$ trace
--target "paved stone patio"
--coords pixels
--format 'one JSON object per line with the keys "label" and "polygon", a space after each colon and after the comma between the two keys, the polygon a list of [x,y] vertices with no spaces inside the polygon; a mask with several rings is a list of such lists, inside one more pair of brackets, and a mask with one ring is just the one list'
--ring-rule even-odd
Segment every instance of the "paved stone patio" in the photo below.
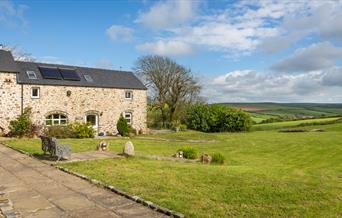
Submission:
{"label": "paved stone patio", "polygon": [[22,217],[46,218],[55,217],[81,217],[83,218],[90,217],[94,218],[101,217],[167,217],[166,216],[141,205],[126,198],[91,184],[81,179],[63,172],[55,168],[13,150],[0,144],[0,187],[12,202],[15,211],[20,213]]}

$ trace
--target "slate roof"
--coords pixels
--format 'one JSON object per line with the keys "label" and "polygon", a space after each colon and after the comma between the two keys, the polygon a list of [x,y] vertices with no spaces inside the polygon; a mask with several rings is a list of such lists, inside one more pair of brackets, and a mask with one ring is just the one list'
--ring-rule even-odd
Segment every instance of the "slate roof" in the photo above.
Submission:
{"label": "slate roof", "polygon": [[16,64],[10,51],[7,51],[0,49],[0,71],[5,72],[18,72],[18,69],[17,64]]}
{"label": "slate roof", "polygon": [[[0,48],[0,72],[11,72],[18,73],[17,82],[20,84],[52,85],[61,86],[69,86],[92,87],[111,88],[134,89],[141,89],[146,90],[146,87],[142,83],[132,72],[124,71],[119,71],[104,69],[92,68],[75,66],[54,64],[42,63],[30,62],[14,61],[13,57],[11,52],[2,50]],[[45,79],[43,78],[40,72],[39,67],[55,67],[73,69],[77,72],[81,79],[80,81]],[[37,79],[29,79],[26,71],[34,71],[37,76]],[[85,79],[84,75],[88,75],[92,77],[93,81],[89,82]]]}
{"label": "slate roof", "polygon": [[[132,72],[124,71],[119,71],[103,69],[83,67],[74,66],[66,65],[53,64],[30,62],[22,62],[16,61],[19,69],[18,83],[24,84],[51,85],[76,86],[91,87],[114,88],[137,89],[147,89],[142,83]],[[73,69],[77,72],[81,79],[80,81],[61,80],[47,79],[43,78],[40,72],[39,67],[55,67]],[[33,71],[37,74],[37,79],[30,79],[25,71]],[[84,75],[89,75],[93,78],[93,82],[88,82],[84,77]]]}

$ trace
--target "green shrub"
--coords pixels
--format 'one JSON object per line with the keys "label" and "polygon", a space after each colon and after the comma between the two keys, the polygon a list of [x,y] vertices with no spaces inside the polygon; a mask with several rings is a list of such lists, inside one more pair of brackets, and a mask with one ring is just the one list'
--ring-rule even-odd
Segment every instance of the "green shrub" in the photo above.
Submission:
{"label": "green shrub", "polygon": [[184,147],[180,149],[179,150],[179,151],[183,151],[183,157],[187,159],[196,159],[198,157],[198,153],[196,149],[192,147]]}
{"label": "green shrub", "polygon": [[91,125],[84,123],[79,123],[75,122],[77,123],[73,123],[66,126],[61,126],[59,125],[47,127],[44,132],[44,135],[49,137],[62,138],[94,138],[95,134],[95,132]]}
{"label": "green shrub", "polygon": [[31,124],[30,128],[30,132],[28,136],[31,137],[37,137],[41,135],[43,127],[42,125],[35,124]]}
{"label": "green shrub", "polygon": [[251,128],[252,124],[252,120],[249,114],[239,109],[231,108],[223,105],[213,104],[215,105],[201,104],[197,104],[190,107],[187,111],[186,118],[187,126],[191,129],[197,130],[205,132],[230,132],[247,131]]}
{"label": "green shrub", "polygon": [[243,111],[238,109],[229,108],[225,108],[220,111],[218,124],[218,128],[219,132],[234,132],[247,131],[251,128],[252,124],[252,120],[249,114]]}
{"label": "green shrub", "polygon": [[212,156],[212,163],[223,164],[225,160],[225,157],[220,153],[214,153]]}
{"label": "green shrub", "polygon": [[120,116],[119,120],[117,122],[117,129],[118,131],[121,136],[128,136],[130,132],[130,128],[131,129],[129,125],[126,120],[123,116]]}
{"label": "green shrub", "polygon": [[63,138],[76,138],[76,136],[72,128],[71,129],[71,125],[65,126],[55,125],[57,126],[50,126],[45,129],[44,134],[44,135],[48,137]]}
{"label": "green shrub", "polygon": [[211,129],[209,124],[209,120],[213,118],[210,117],[210,110],[209,105],[201,104],[191,106],[187,111],[186,118],[187,125],[190,129],[199,130],[205,132],[210,132]]}
{"label": "green shrub", "polygon": [[180,127],[180,131],[186,131],[187,130],[187,126],[185,124],[181,124]]}
{"label": "green shrub", "polygon": [[180,120],[176,120],[172,122],[171,126],[172,130],[176,131],[176,132],[180,131],[184,131],[188,128],[187,127],[184,123],[183,125]]}
{"label": "green shrub", "polygon": [[71,128],[73,132],[75,137],[78,138],[94,138],[95,134],[95,132],[93,128],[90,124],[86,123],[80,123],[76,122],[76,123],[71,124]]}
{"label": "green shrub", "polygon": [[23,113],[20,115],[14,120],[10,121],[9,130],[10,128],[10,135],[13,136],[17,137],[30,136],[32,135],[31,132],[32,123],[30,118],[31,114],[31,108],[25,108]]}

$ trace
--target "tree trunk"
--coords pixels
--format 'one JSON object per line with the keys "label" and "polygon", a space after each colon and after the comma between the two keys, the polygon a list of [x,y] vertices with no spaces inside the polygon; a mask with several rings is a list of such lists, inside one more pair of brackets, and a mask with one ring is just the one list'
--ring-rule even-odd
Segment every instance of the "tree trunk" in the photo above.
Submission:
{"label": "tree trunk", "polygon": [[166,128],[166,124],[167,118],[166,112],[162,109],[161,110],[162,124],[162,128]]}
{"label": "tree trunk", "polygon": [[173,120],[173,116],[176,109],[176,107],[171,107],[169,111],[169,122],[172,122]]}

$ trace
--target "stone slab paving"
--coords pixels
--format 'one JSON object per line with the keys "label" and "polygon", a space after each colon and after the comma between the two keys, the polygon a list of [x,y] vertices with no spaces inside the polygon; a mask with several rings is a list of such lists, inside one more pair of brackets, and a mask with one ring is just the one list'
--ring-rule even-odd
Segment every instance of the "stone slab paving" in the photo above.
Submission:
{"label": "stone slab paving", "polygon": [[[13,203],[9,200],[7,194],[4,192],[0,191],[0,218],[6,217],[7,218],[18,218],[20,217],[18,213],[16,212],[15,211],[13,207]],[[0,187],[0,190],[4,189],[4,187]]]}
{"label": "stone slab paving", "polygon": [[121,196],[91,184],[88,182],[74,176],[64,173],[57,169],[11,149],[0,144],[0,186],[6,194],[13,204],[13,209],[23,217],[47,218],[58,217],[81,217],[83,218],[90,217],[94,218],[101,217],[168,217]]}

